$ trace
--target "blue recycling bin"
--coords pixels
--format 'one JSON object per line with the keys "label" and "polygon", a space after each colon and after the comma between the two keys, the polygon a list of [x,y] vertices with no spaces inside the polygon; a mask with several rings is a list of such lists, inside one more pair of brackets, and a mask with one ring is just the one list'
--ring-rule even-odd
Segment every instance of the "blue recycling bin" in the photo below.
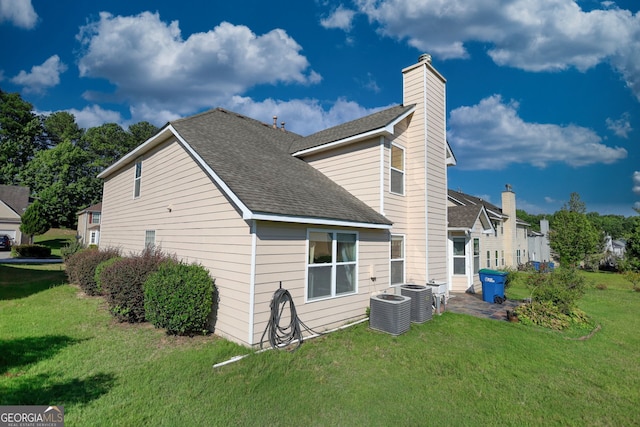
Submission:
{"label": "blue recycling bin", "polygon": [[480,279],[482,284],[482,295],[483,301],[490,303],[498,303],[500,304],[506,300],[505,291],[505,285],[508,272],[486,269],[481,269],[479,272]]}

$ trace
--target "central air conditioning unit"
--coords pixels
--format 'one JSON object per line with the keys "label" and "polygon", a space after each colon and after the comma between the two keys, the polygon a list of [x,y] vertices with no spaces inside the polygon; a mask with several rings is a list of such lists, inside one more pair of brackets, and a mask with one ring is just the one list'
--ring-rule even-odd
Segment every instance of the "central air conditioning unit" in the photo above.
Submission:
{"label": "central air conditioning unit", "polygon": [[380,294],[370,297],[370,328],[394,335],[399,335],[410,329],[411,319],[411,298],[402,295],[388,294]]}
{"label": "central air conditioning unit", "polygon": [[400,287],[401,291],[401,295],[406,296],[411,298],[411,321],[417,323],[423,323],[432,319],[432,291],[431,287],[421,285],[409,284],[405,284]]}

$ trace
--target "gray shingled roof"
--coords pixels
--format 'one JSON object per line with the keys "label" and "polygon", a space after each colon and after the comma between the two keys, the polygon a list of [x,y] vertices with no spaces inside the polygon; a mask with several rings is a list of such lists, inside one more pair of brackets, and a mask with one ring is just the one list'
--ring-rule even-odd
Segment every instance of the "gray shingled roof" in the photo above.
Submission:
{"label": "gray shingled roof", "polygon": [[79,211],[78,214],[84,213],[87,212],[101,212],[102,210],[102,202],[99,202],[99,203],[92,205]]}
{"label": "gray shingled roof", "polygon": [[462,228],[469,229],[473,228],[478,217],[482,209],[482,205],[469,205],[465,206],[448,206],[448,227],[453,228]]}
{"label": "gray shingled roof", "polygon": [[379,111],[370,115],[315,133],[297,141],[291,146],[290,152],[293,153],[348,138],[353,136],[362,134],[373,130],[382,128],[388,125],[398,118],[412,109],[414,105],[405,106],[398,105],[393,107]]}
{"label": "gray shingled roof", "polygon": [[28,187],[7,185],[0,185],[0,199],[19,215],[22,216],[29,204],[30,189]]}
{"label": "gray shingled roof", "polygon": [[[503,213],[502,209],[480,198],[456,191],[448,189],[448,196],[466,205],[483,205],[487,211],[487,213],[492,220],[496,219],[498,220],[501,218],[493,213],[508,217],[508,214]],[[516,222],[522,225],[530,226],[530,224],[516,217]]]}
{"label": "gray shingled roof", "polygon": [[223,109],[216,109],[170,123],[178,133],[225,183],[238,198],[254,213],[315,218],[384,225],[391,225],[390,221],[317,170],[303,161],[293,157],[287,151],[287,147],[301,139],[299,135],[273,128],[260,122]]}
{"label": "gray shingled roof", "polygon": [[492,219],[497,218],[490,213],[493,212],[503,215],[502,213],[502,209],[480,198],[456,191],[448,189],[448,196],[466,205],[483,205],[487,211],[488,214]]}

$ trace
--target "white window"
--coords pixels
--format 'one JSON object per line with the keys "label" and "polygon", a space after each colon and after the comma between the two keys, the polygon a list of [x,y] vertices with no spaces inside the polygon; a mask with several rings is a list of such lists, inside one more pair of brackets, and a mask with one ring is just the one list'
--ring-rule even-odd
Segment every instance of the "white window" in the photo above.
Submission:
{"label": "white window", "polygon": [[91,223],[94,224],[99,224],[100,222],[101,217],[101,213],[99,212],[93,212],[91,218]]}
{"label": "white window", "polygon": [[491,268],[491,252],[489,251],[487,251],[486,254],[487,255],[486,260],[486,264],[487,268]]}
{"label": "white window", "polygon": [[499,255],[498,251],[495,251],[495,266],[498,267],[499,265]]}
{"label": "white window", "polygon": [[136,198],[140,197],[141,184],[142,168],[142,160],[138,159],[135,164],[134,185],[134,198]]}
{"label": "white window", "polygon": [[453,238],[453,273],[459,275],[466,275],[466,242],[464,238]]}
{"label": "white window", "polygon": [[404,270],[404,257],[404,236],[398,235],[391,235],[391,266],[390,270],[391,280],[391,284],[399,284],[404,283],[404,279],[405,275]]}
{"label": "white window", "polygon": [[150,248],[154,246],[155,246],[155,230],[146,230],[145,233],[145,248]]}
{"label": "white window", "polygon": [[503,266],[505,265],[504,254],[504,250],[502,250],[501,253],[501,265]]}
{"label": "white window", "polygon": [[390,180],[390,191],[395,194],[404,195],[404,174],[405,168],[404,149],[398,146],[391,144],[391,157]]}
{"label": "white window", "polygon": [[309,300],[340,296],[357,292],[357,246],[358,234],[351,232],[327,231],[314,231],[308,231],[307,298]]}
{"label": "white window", "polygon": [[90,240],[89,244],[94,245],[98,244],[98,231],[96,230],[92,230],[90,233]]}
{"label": "white window", "polygon": [[473,257],[474,255],[473,262],[474,274],[478,274],[480,266],[480,250],[479,239],[474,237],[473,242],[473,248],[474,252]]}

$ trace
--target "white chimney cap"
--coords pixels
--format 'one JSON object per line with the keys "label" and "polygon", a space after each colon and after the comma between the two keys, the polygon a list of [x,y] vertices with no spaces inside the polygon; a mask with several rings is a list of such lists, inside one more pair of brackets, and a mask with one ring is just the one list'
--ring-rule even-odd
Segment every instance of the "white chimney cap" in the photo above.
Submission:
{"label": "white chimney cap", "polygon": [[419,56],[418,61],[418,62],[422,62],[425,61],[429,63],[431,63],[432,59],[431,55],[427,53],[423,53],[423,54]]}

